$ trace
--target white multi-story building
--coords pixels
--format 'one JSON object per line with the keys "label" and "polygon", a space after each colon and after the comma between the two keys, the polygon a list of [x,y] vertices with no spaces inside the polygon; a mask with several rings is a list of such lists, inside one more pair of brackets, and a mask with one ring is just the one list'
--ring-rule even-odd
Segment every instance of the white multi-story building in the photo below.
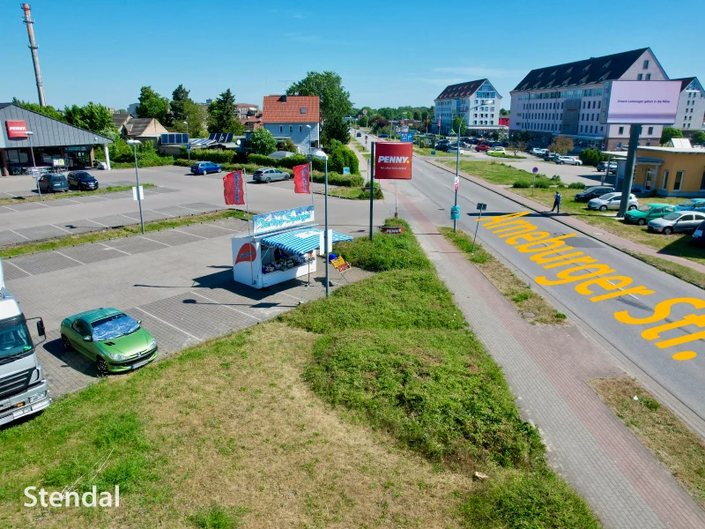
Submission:
{"label": "white multi-story building", "polygon": [[440,133],[446,133],[453,129],[454,118],[459,117],[464,120],[464,124],[469,130],[490,131],[505,128],[499,125],[499,118],[502,98],[487,78],[474,81],[447,86],[439,96],[434,100],[435,108],[435,120],[437,125],[440,117]]}
{"label": "white multi-story building", "polygon": [[[511,92],[510,133],[528,131],[537,143],[548,144],[554,135],[570,136],[578,147],[596,147],[605,150],[624,149],[628,146],[630,130],[628,125],[606,125],[609,102],[609,84],[615,80],[669,80],[667,75],[649,47],[616,54],[532,70]],[[644,125],[638,144],[647,146],[659,144],[663,125]]]}
{"label": "white multi-story building", "polygon": [[677,115],[674,127],[682,130],[686,136],[697,130],[705,130],[704,122],[705,116],[705,91],[696,77],[689,77],[675,80],[681,81],[682,86]]}

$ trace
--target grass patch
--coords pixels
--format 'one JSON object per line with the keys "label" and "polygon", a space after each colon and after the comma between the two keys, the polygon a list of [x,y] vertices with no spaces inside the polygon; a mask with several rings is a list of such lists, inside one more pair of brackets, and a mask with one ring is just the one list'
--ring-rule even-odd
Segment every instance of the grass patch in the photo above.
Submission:
{"label": "grass patch", "polygon": [[[368,187],[342,188],[329,189],[329,196],[354,200],[369,200],[370,197],[369,186]],[[378,183],[375,183],[375,192],[374,196],[375,200],[379,200],[384,199],[384,195]]]}
{"label": "grass patch", "polygon": [[522,281],[496,258],[477,243],[471,254],[472,238],[462,231],[453,232],[451,228],[442,227],[438,230],[460,250],[465,253],[466,258],[472,262],[515,307],[524,318],[532,323],[555,324],[566,324],[566,315],[558,312],[541,296],[530,288],[530,285]]}
{"label": "grass patch", "polygon": [[526,159],[526,156],[503,153],[500,153],[489,151],[485,154],[494,158],[516,159]]}
{"label": "grass patch", "polygon": [[670,411],[639,385],[636,380],[629,378],[590,379],[589,384],[610,408],[630,429],[653,455],[668,467],[671,472],[701,506],[705,507],[705,446],[700,438],[692,432]]}
{"label": "grass patch", "polygon": [[668,260],[645,254],[635,252],[627,251],[632,256],[662,271],[701,288],[705,289],[705,274],[687,266],[672,262]]}
{"label": "grass patch", "polygon": [[[15,256],[59,249],[70,246],[136,235],[142,233],[139,224],[62,237],[50,240],[25,243],[5,247],[0,249],[0,258],[7,258]],[[243,219],[247,217],[246,213],[239,210],[227,210],[189,216],[159,221],[145,222],[145,233],[174,228],[181,226],[230,218],[238,218]]]}
{"label": "grass patch", "polygon": [[[92,191],[70,191],[62,193],[42,193],[42,201],[53,200],[77,197],[120,192],[131,191],[132,186],[109,186],[104,188],[100,188]],[[0,206],[5,205],[40,201],[39,195],[34,196],[5,198],[0,198]],[[146,183],[141,185],[145,188],[153,188],[158,187],[154,184]]]}
{"label": "grass patch", "polygon": [[201,529],[236,529],[241,527],[242,515],[246,513],[248,509],[238,508],[230,508],[218,505],[213,505],[206,509],[201,509],[187,518],[192,523],[194,527]]}

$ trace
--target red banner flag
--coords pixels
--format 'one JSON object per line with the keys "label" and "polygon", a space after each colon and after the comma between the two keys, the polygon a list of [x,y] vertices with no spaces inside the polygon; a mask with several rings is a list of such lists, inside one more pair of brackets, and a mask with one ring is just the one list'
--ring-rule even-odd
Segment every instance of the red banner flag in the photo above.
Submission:
{"label": "red banner flag", "polygon": [[228,174],[223,177],[224,189],[224,197],[226,205],[245,205],[244,192],[244,181],[242,171],[240,170]]}
{"label": "red banner flag", "polygon": [[440,132],[441,122],[441,116],[439,115],[438,126]]}
{"label": "red banner flag", "polygon": [[302,193],[309,194],[311,193],[310,184],[310,169],[308,164],[304,164],[293,167],[294,175],[294,187],[295,193]]}

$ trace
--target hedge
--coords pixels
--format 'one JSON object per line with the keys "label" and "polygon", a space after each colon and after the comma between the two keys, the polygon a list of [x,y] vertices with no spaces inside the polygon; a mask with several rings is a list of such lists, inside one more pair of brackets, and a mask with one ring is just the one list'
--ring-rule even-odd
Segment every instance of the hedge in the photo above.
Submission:
{"label": "hedge", "polygon": [[[234,158],[238,155],[234,151],[220,150],[196,149],[192,149],[190,157],[192,161],[209,161],[220,164],[229,163],[234,163]],[[181,158],[188,158],[188,154],[185,147],[181,147]]]}
{"label": "hedge", "polygon": [[[307,157],[303,155],[297,155],[290,157],[279,159],[274,159],[267,156],[252,153],[248,155],[248,163],[255,164],[262,166],[284,168],[292,169],[294,166],[308,163]],[[323,159],[312,158],[313,170],[324,171],[325,167],[325,163]]]}
{"label": "hedge", "polygon": [[[176,162],[173,157],[169,156],[167,157],[160,157],[138,158],[138,167],[152,167],[168,165],[172,165]],[[135,166],[134,161],[130,162],[115,162],[111,161],[111,168],[116,169],[121,169],[132,168]]]}

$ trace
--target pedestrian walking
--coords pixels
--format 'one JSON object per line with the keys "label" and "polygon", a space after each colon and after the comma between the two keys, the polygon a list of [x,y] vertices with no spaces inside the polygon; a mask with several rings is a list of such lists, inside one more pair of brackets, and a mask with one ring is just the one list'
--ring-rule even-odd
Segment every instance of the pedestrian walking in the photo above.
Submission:
{"label": "pedestrian walking", "polygon": [[554,200],[553,207],[551,211],[552,212],[557,209],[557,213],[560,213],[560,205],[562,197],[562,196],[557,190],[554,196]]}

